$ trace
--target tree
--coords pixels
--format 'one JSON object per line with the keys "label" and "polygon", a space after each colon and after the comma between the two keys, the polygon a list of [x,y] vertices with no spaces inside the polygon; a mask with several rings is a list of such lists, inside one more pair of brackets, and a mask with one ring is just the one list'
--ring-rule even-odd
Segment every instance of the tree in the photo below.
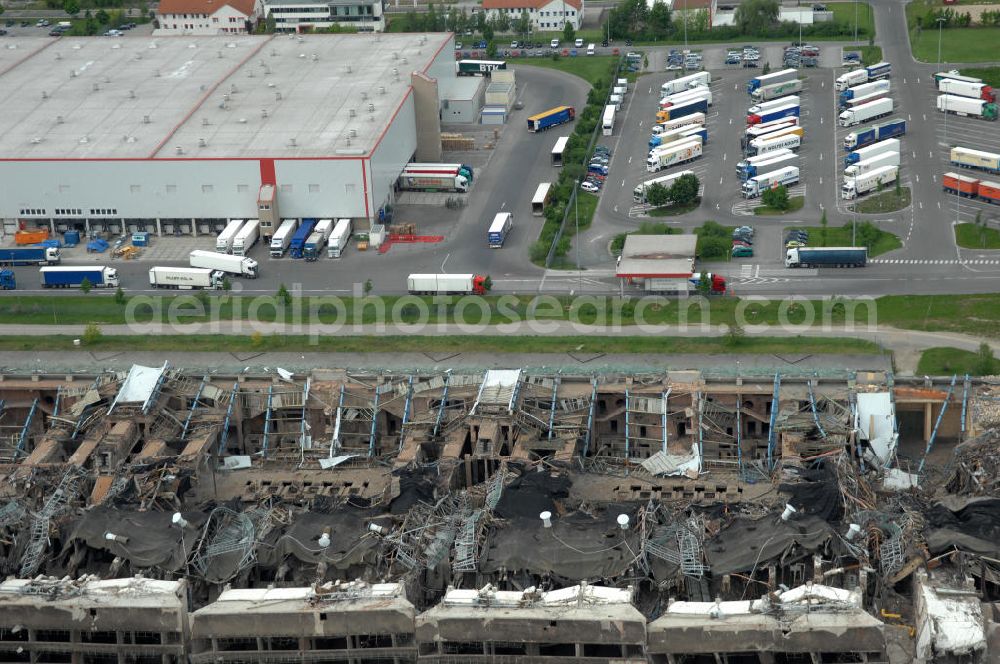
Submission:
{"label": "tree", "polygon": [[575,39],[575,31],[571,23],[572,22],[567,21],[564,26],[563,33],[563,41],[572,44]]}
{"label": "tree", "polygon": [[988,343],[982,342],[979,347],[974,366],[974,371],[979,375],[990,375],[994,373],[996,363],[996,359],[992,350]]}
{"label": "tree", "polygon": [[363,288],[364,295],[367,296],[370,294],[373,289],[373,283],[371,279],[367,279],[364,283]]}
{"label": "tree", "polygon": [[96,12],[95,17],[98,23],[103,25],[107,25],[110,21],[110,17],[108,13],[103,9],[101,9]]}
{"label": "tree", "polygon": [[700,187],[700,183],[696,175],[692,174],[685,174],[673,182],[669,190],[669,196],[674,205],[682,207],[686,207],[692,205],[697,202]]}
{"label": "tree", "polygon": [[87,345],[91,345],[95,344],[101,340],[103,335],[98,323],[91,322],[86,325],[82,337],[83,343]]}
{"label": "tree", "polygon": [[492,25],[486,23],[482,30],[483,39],[488,42],[494,40],[495,33]]}
{"label": "tree", "polygon": [[727,330],[724,337],[726,345],[733,347],[741,345],[745,338],[746,332],[734,308],[731,318],[727,326]]}
{"label": "tree", "polygon": [[80,290],[85,294],[89,293],[93,286],[92,282],[88,278],[84,277],[80,284]]}
{"label": "tree", "polygon": [[706,295],[710,294],[711,290],[711,282],[709,278],[708,273],[704,272],[700,272],[699,279],[697,285],[697,289],[700,295]]}
{"label": "tree", "polygon": [[514,27],[515,31],[519,34],[525,35],[531,32],[531,20],[528,11],[523,10]]}
{"label": "tree", "polygon": [[486,292],[491,292],[493,284],[491,276],[487,275],[484,280],[482,285]]}
{"label": "tree", "polygon": [[736,25],[742,33],[757,36],[766,36],[768,30],[777,23],[779,11],[779,3],[775,0],[746,0],[737,6],[734,19]]}
{"label": "tree", "polygon": [[511,21],[509,16],[505,11],[494,15],[494,27],[497,32],[508,32],[511,28]]}
{"label": "tree", "polygon": [[280,283],[276,296],[281,302],[287,306],[291,303],[291,296],[284,283]]}
{"label": "tree", "polygon": [[668,188],[659,183],[655,183],[646,189],[646,200],[648,204],[654,207],[661,207],[667,205],[670,201],[670,193]]}
{"label": "tree", "polygon": [[669,7],[661,0],[656,0],[653,4],[648,13],[647,29],[650,37],[654,40],[659,40],[667,38],[670,34],[671,30],[671,13]]}
{"label": "tree", "polygon": [[64,0],[62,7],[66,14],[73,16],[77,15],[80,11],[80,6],[78,0]]}
{"label": "tree", "polygon": [[821,227],[820,236],[822,245],[826,247],[827,240],[828,224],[827,215],[824,207],[821,218],[820,223]]}
{"label": "tree", "polygon": [[115,293],[114,298],[115,302],[120,305],[126,303],[126,297],[124,292],[122,288],[118,287]]}
{"label": "tree", "polygon": [[492,40],[487,43],[486,54],[487,58],[494,59],[497,53],[497,48],[495,40]]}
{"label": "tree", "polygon": [[783,185],[778,185],[777,187],[771,188],[764,191],[762,195],[762,200],[765,205],[774,209],[783,211],[789,209],[790,203],[787,188]]}

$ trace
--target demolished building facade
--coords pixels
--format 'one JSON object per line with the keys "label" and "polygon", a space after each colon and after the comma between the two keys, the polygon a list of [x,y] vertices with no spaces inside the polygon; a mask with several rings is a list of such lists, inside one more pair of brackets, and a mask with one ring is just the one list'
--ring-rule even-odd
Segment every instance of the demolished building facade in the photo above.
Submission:
{"label": "demolished building facade", "polygon": [[904,381],[885,372],[797,373],[715,376],[700,372],[574,375],[525,369],[403,374],[323,370],[200,375],[163,366],[87,375],[0,374],[0,561],[8,578],[0,587],[0,647],[7,661],[54,662],[159,661],[558,662],[1000,662],[994,617],[1000,602],[1000,383],[964,376]]}

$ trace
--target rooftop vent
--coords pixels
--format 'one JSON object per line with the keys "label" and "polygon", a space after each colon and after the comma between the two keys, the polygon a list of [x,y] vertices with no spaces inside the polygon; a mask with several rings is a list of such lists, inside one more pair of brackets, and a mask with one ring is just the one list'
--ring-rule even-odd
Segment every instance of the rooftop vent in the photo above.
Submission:
{"label": "rooftop vent", "polygon": [[252,78],[251,79],[255,77],[255,75],[252,69],[248,71],[248,78]]}
{"label": "rooftop vent", "polygon": [[352,73],[352,67],[349,63],[348,65],[346,65],[345,69],[348,74]]}
{"label": "rooftop vent", "polygon": [[92,86],[92,90],[93,92],[97,92],[100,91],[100,87],[99,84],[95,83],[93,83]]}
{"label": "rooftop vent", "polygon": [[366,91],[362,91],[360,94],[361,99],[365,101],[367,101],[368,97],[368,93]]}
{"label": "rooftop vent", "polygon": [[289,140],[289,146],[291,147],[295,147],[297,146],[297,142],[295,137],[291,137]]}
{"label": "rooftop vent", "polygon": [[384,95],[386,92],[386,88],[383,86],[379,86],[378,91],[378,92],[380,95]]}
{"label": "rooftop vent", "polygon": [[48,99],[48,95],[46,91],[42,91],[41,96],[43,100],[44,100]]}
{"label": "rooftop vent", "polygon": [[271,57],[276,57],[277,55],[277,51],[274,49],[273,48],[270,52]]}
{"label": "rooftop vent", "polygon": [[304,41],[304,40],[300,35],[297,39],[298,43],[303,43]]}
{"label": "rooftop vent", "polygon": [[142,60],[142,54],[140,53],[136,53],[134,59],[137,60]]}
{"label": "rooftop vent", "polygon": [[230,95],[229,93],[225,93],[223,96],[223,100],[227,102],[230,100]]}
{"label": "rooftop vent", "polygon": [[245,124],[247,123],[247,119],[245,118],[239,118],[238,122],[241,124]]}
{"label": "rooftop vent", "polygon": [[208,118],[202,118],[202,123],[201,121],[202,126],[209,126],[210,123]]}
{"label": "rooftop vent", "polygon": [[77,77],[78,75],[77,71],[74,69],[75,70],[71,70],[70,77],[73,78]]}
{"label": "rooftop vent", "polygon": [[177,155],[183,155],[184,153],[182,146],[175,146],[175,151]]}
{"label": "rooftop vent", "polygon": [[395,51],[392,54],[392,59],[397,60],[399,59],[399,53]]}
{"label": "rooftop vent", "polygon": [[238,93],[238,89],[236,85],[235,84],[231,84],[230,89],[230,94],[234,94]]}
{"label": "rooftop vent", "polygon": [[236,48],[237,44],[234,42],[228,42],[226,45],[227,48]]}
{"label": "rooftop vent", "polygon": [[110,79],[108,76],[104,76],[103,75],[102,80],[105,84],[109,84],[110,83]]}
{"label": "rooftop vent", "polygon": [[193,49],[197,48],[196,44],[192,43],[190,43],[187,48],[192,49]]}
{"label": "rooftop vent", "polygon": [[352,129],[349,130],[349,135],[352,139],[353,138],[357,137],[357,130],[352,128]]}
{"label": "rooftop vent", "polygon": [[222,51],[217,51],[217,59],[222,59],[223,55],[222,56]]}
{"label": "rooftop vent", "polygon": [[392,70],[393,75],[397,78],[398,78],[399,74],[399,69],[395,67],[393,67]]}
{"label": "rooftop vent", "polygon": [[131,99],[135,99],[136,97],[134,90],[129,90],[128,93],[128,98]]}
{"label": "rooftop vent", "polygon": [[81,144],[85,144],[89,143],[89,136],[85,135],[79,139],[79,143]]}
{"label": "rooftop vent", "polygon": [[318,54],[314,53],[313,53],[311,57],[311,58],[313,62],[317,62],[319,59]]}
{"label": "rooftop vent", "polygon": [[59,124],[63,124],[64,122],[64,116],[60,115],[59,114],[56,118],[56,123]]}
{"label": "rooftop vent", "polygon": [[356,110],[352,108],[353,109],[349,109],[349,117],[352,118],[356,117]]}
{"label": "rooftop vent", "polygon": [[264,71],[265,75],[269,75],[272,73],[270,67],[266,65],[265,64]]}
{"label": "rooftop vent", "polygon": [[155,49],[157,48],[157,44],[154,42],[153,42],[149,44],[148,49]]}
{"label": "rooftop vent", "polygon": [[374,104],[369,103],[367,107],[368,112],[370,113],[374,113],[375,109],[375,108]]}
{"label": "rooftop vent", "polygon": [[154,73],[154,77],[158,78],[161,76],[160,72],[161,71],[157,69]]}
{"label": "rooftop vent", "polygon": [[42,139],[41,137],[31,137],[30,142],[31,144],[35,144],[36,145],[41,143]]}
{"label": "rooftop vent", "polygon": [[58,60],[62,60],[62,54],[57,52],[55,58],[58,62]]}
{"label": "rooftop vent", "polygon": [[275,92],[275,100],[277,101],[281,101],[283,97],[282,98],[282,94],[280,91],[276,91],[278,92]]}
{"label": "rooftop vent", "polygon": [[144,115],[142,120],[143,124],[150,124],[150,116],[148,115]]}
{"label": "rooftop vent", "polygon": [[205,138],[199,138],[198,141],[198,146],[201,147],[206,147],[207,143]]}
{"label": "rooftop vent", "polygon": [[306,58],[306,54],[305,53],[301,53],[297,56],[301,59],[305,59]]}
{"label": "rooftop vent", "polygon": [[402,57],[400,60],[401,63],[406,64],[408,61],[409,60],[405,57]]}
{"label": "rooftop vent", "polygon": [[268,113],[267,109],[261,109],[261,117],[265,119],[268,118]]}

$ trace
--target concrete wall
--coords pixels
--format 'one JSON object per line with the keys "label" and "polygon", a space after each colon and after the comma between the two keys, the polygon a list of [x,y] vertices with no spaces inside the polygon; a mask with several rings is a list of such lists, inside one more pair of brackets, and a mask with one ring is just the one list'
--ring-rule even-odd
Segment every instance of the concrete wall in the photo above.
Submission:
{"label": "concrete wall", "polygon": [[439,162],[441,158],[441,120],[439,110],[439,98],[437,80],[419,72],[414,72],[411,78],[411,84],[413,88],[417,143],[416,150],[416,159],[421,162]]}
{"label": "concrete wall", "polygon": [[396,116],[367,163],[369,184],[370,216],[376,217],[378,209],[386,203],[391,201],[394,186],[403,168],[417,150],[418,140],[415,128],[416,123],[414,94],[410,92],[404,100]]}

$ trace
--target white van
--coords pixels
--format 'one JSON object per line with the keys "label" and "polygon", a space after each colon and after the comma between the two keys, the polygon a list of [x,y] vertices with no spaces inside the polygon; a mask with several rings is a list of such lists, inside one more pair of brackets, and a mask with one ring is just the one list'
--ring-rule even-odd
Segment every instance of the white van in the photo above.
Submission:
{"label": "white van", "polygon": [[588,56],[595,55],[596,51],[596,48],[594,43],[589,43],[587,49],[587,54]]}
{"label": "white van", "polygon": [[581,38],[577,38],[574,42],[574,47],[579,48],[583,47],[584,43],[583,39]]}

